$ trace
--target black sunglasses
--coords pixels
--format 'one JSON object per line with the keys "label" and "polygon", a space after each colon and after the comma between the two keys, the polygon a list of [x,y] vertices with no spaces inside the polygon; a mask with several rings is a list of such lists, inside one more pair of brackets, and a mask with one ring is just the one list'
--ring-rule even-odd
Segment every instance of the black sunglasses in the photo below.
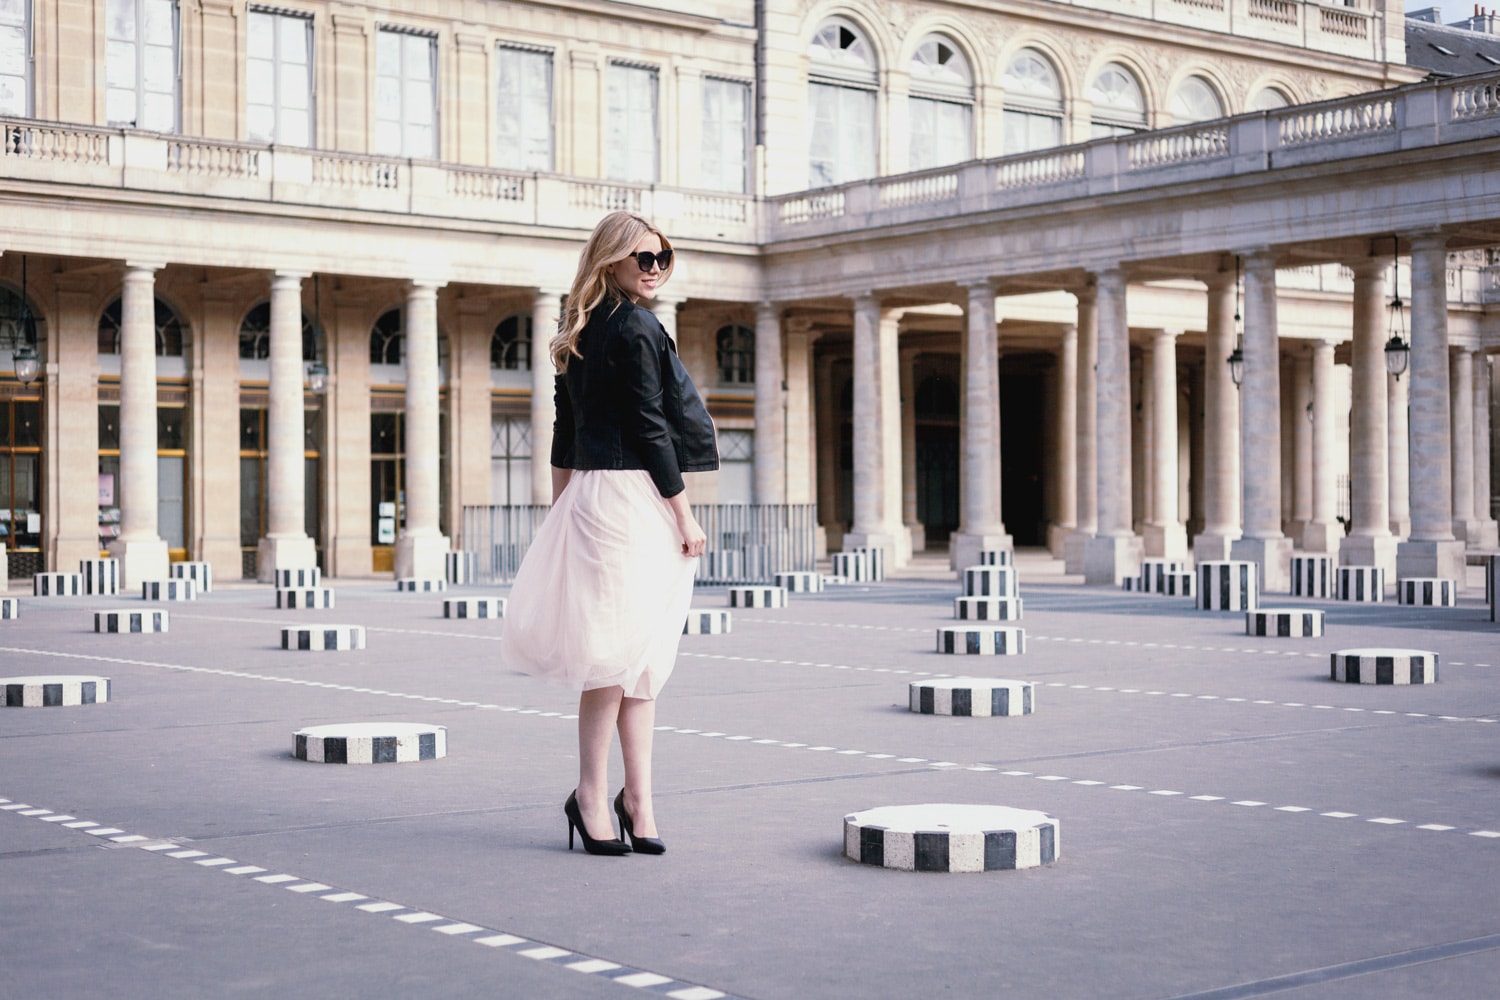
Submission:
{"label": "black sunglasses", "polygon": [[665,249],[658,252],[644,251],[627,255],[627,257],[635,259],[641,272],[650,272],[654,266],[664,271],[671,266],[673,255],[673,249]]}

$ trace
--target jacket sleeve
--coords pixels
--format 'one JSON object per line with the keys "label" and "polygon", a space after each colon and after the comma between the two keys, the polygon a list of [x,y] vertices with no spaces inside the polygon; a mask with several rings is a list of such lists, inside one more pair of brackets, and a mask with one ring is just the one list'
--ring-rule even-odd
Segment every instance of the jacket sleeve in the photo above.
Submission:
{"label": "jacket sleeve", "polygon": [[649,312],[637,306],[623,321],[612,358],[622,406],[622,435],[641,460],[661,496],[668,499],[683,491],[684,486],[664,402],[660,340],[667,335]]}
{"label": "jacket sleeve", "polygon": [[555,416],[551,449],[550,464],[557,468],[571,468],[571,459],[575,442],[575,418],[570,394],[563,374],[557,374],[554,381],[554,402]]}

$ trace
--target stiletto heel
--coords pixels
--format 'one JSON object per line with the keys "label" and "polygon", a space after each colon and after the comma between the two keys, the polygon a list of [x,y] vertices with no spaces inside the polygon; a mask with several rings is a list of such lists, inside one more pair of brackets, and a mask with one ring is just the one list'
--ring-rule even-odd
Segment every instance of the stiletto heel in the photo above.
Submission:
{"label": "stiletto heel", "polygon": [[574,790],[565,802],[564,811],[568,821],[569,833],[569,850],[573,850],[574,831],[576,830],[586,852],[591,854],[613,856],[622,856],[631,852],[631,847],[619,839],[602,840],[591,837],[583,821]]}
{"label": "stiletto heel", "polygon": [[637,853],[659,855],[664,853],[666,849],[665,844],[661,839],[635,835],[633,822],[624,808],[623,788],[614,800],[614,809],[619,818],[622,832],[624,836],[629,838],[631,848]]}

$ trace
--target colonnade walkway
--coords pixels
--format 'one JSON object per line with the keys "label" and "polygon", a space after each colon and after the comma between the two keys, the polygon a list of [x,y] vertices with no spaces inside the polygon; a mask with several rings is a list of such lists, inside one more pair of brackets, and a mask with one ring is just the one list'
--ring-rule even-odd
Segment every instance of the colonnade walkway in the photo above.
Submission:
{"label": "colonnade walkway", "polygon": [[[114,636],[93,631],[94,610],[152,606],[134,598],[20,598],[20,617],[0,622],[0,675],[94,674],[111,678],[108,702],[70,707],[0,709],[0,882],[5,888],[6,991],[22,996],[175,997],[329,995],[765,998],[929,996],[1118,997],[1253,996],[1300,984],[1290,997],[1486,996],[1500,972],[1493,902],[1500,887],[1499,628],[1473,595],[1449,609],[1310,601],[1327,616],[1323,638],[1249,638],[1243,615],[1193,610],[1192,601],[1077,585],[1026,549],[1018,558],[1028,649],[1017,657],[946,656],[933,651],[934,629],[950,624],[957,582],[935,557],[920,557],[898,578],[793,595],[784,609],[734,609],[730,634],[687,636],[657,709],[656,802],[666,855],[603,859],[567,851],[562,806],[576,775],[574,696],[497,667],[506,621],[443,619],[443,597],[504,593],[503,588],[401,594],[387,582],[337,581],[336,609],[277,611],[271,587],[236,584],[169,605],[169,632]],[[874,806],[971,802],[1043,811],[1060,822],[1057,861],[1030,870],[966,874],[894,871],[846,859],[842,817]],[[345,722],[414,722],[446,727],[446,757],[390,766],[341,766],[294,759],[294,730]],[[909,712],[908,684],[943,673],[1015,678],[1035,685],[1034,714],[966,719]],[[1439,683],[1403,686],[1334,683],[1329,653],[1351,647],[1419,647],[1441,655]],[[363,625],[366,649],[318,654],[280,649],[280,628],[314,623]],[[703,588],[695,607],[726,608],[723,588]]]}

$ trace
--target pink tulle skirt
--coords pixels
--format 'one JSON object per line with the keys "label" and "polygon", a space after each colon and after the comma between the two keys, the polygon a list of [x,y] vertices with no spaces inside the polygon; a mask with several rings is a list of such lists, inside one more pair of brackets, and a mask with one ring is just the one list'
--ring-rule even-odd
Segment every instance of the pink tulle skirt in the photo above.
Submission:
{"label": "pink tulle skirt", "polygon": [[682,557],[675,517],[644,470],[573,471],[568,485],[544,520],[518,571],[505,609],[502,664],[575,691],[621,686],[628,697],[655,699],[673,668],[692,595],[697,559]]}

